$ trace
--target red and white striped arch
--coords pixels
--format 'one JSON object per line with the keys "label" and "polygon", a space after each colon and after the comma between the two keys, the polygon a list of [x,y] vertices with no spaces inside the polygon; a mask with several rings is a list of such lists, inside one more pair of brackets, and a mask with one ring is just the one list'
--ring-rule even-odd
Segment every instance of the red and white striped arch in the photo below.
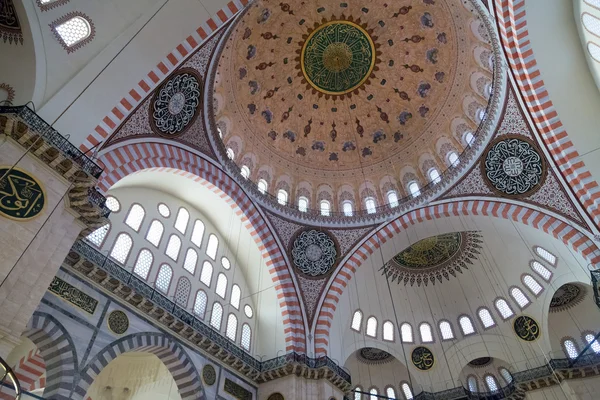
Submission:
{"label": "red and white striped arch", "polygon": [[597,226],[600,227],[600,187],[592,177],[584,162],[579,159],[579,154],[570,140],[546,89],[534,56],[527,27],[525,4],[525,0],[495,0],[496,17],[498,22],[501,39],[512,73],[519,87],[524,102],[549,152],[576,196],[581,202]]}
{"label": "red and white striped arch", "polygon": [[126,176],[140,171],[157,170],[169,172],[186,177],[207,187],[217,194],[235,210],[259,246],[273,280],[282,311],[286,345],[286,351],[294,351],[302,353],[306,352],[304,321],[301,306],[296,289],[283,255],[263,217],[239,185],[216,165],[196,155],[173,144],[144,142],[128,144],[110,150],[101,156],[100,160],[105,166],[105,171],[98,184],[100,191],[105,192],[118,181]]}
{"label": "red and white striped arch", "polygon": [[552,216],[526,206],[491,199],[487,200],[457,201],[431,206],[427,206],[410,212],[379,228],[357,249],[352,254],[335,274],[320,308],[315,329],[315,352],[317,356],[327,355],[329,340],[329,332],[339,300],[356,271],[368,257],[376,251],[383,244],[410,226],[418,224],[424,221],[459,216],[487,216],[510,220],[534,227],[549,234],[558,239],[578,252],[589,262],[593,264],[600,263],[600,250],[590,239],[575,227]]}
{"label": "red and white striped arch", "polygon": [[215,17],[211,17],[199,27],[163,59],[149,72],[122,98],[102,120],[101,122],[79,147],[85,152],[101,143],[111,135],[129,115],[162,81],[222,25],[231,19],[248,4],[250,0],[235,0],[229,2],[227,6],[217,12]]}

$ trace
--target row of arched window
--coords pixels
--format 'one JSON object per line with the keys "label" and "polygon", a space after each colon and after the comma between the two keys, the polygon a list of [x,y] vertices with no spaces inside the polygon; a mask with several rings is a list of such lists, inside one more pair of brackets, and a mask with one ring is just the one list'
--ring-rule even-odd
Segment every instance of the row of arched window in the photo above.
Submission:
{"label": "row of arched window", "polygon": [[[595,338],[596,334],[590,331],[582,334],[583,345],[581,347],[574,338],[570,337],[563,338],[561,345],[562,345],[563,350],[568,358],[574,359],[578,357],[580,353],[586,346],[590,345],[591,351],[597,354],[600,354],[600,343]],[[588,350],[585,354],[591,354]]]}
{"label": "row of arched window", "polygon": [[[581,16],[581,20],[584,27],[588,32],[600,39],[600,19],[597,17],[587,12],[583,12]],[[589,54],[595,61],[600,63],[600,45],[599,45],[593,41],[589,41],[587,44],[587,49]],[[584,0],[587,4],[595,8],[600,9],[600,3],[596,0]]]}
{"label": "row of arched window", "polygon": [[387,386],[381,394],[378,388],[374,387],[369,388],[367,392],[363,392],[363,388],[360,386],[356,386],[354,390],[354,395],[353,400],[379,400],[381,395],[386,397],[390,399],[397,399],[412,400],[414,397],[410,385],[406,382],[400,382],[400,392],[403,397],[397,397],[396,390],[392,385]]}
{"label": "row of arched window", "polygon": [[[494,392],[499,391],[501,387],[496,377],[492,374],[488,373],[489,374],[484,375],[483,380],[485,384],[485,387],[481,386],[477,377],[473,375],[469,375],[467,378],[467,382],[468,390],[473,393],[480,392]],[[500,367],[498,371],[504,382],[505,386],[511,383],[513,378],[510,372],[504,367]]]}
{"label": "row of arched window", "polygon": [[[65,50],[69,53],[74,51],[83,46],[92,40],[95,34],[95,28],[90,18],[86,15],[76,11],[68,13],[51,23],[50,27],[54,35]],[[38,4],[42,12],[62,5],[68,2],[68,0],[38,0]]]}

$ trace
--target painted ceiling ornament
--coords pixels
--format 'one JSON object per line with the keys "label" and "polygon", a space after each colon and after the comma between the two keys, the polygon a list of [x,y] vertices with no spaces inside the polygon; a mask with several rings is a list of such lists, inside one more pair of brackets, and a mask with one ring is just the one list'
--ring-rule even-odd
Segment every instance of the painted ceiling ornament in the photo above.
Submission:
{"label": "painted ceiling ornament", "polygon": [[18,44],[18,43],[23,44],[23,37],[20,23],[17,12],[12,0],[0,0],[0,36],[6,44],[6,42]]}
{"label": "painted ceiling ornament", "polygon": [[433,354],[429,348],[423,346],[419,346],[414,349],[411,354],[411,359],[414,366],[420,370],[425,371],[429,370],[434,367],[435,362],[435,358]]}
{"label": "painted ceiling ornament", "polygon": [[202,92],[202,86],[201,79],[195,70],[188,68],[182,68],[176,74],[172,76],[157,89],[151,103],[150,112],[151,126],[154,132],[162,136],[171,137],[184,133],[191,125],[197,116]]}
{"label": "painted ceiling ornament", "polygon": [[390,280],[399,283],[421,286],[435,283],[450,279],[450,275],[456,277],[456,273],[462,273],[462,269],[468,269],[468,265],[472,265],[480,253],[482,237],[477,231],[464,231],[438,235],[423,239],[413,244],[395,256],[380,269]]}
{"label": "painted ceiling ornament", "polygon": [[371,347],[364,347],[357,352],[357,359],[362,362],[367,364],[376,365],[381,364],[388,363],[394,360],[394,357],[389,353],[383,350]]}
{"label": "painted ceiling ornament", "polygon": [[337,251],[335,242],[328,234],[323,231],[313,230],[306,230],[299,234],[293,242],[292,255],[292,259],[295,266],[299,271],[308,276],[312,277],[316,277],[328,274],[336,262],[337,258]]}
{"label": "painted ceiling ornament", "polygon": [[469,362],[469,366],[473,367],[478,368],[484,367],[488,365],[492,362],[492,358],[490,357],[480,357]]}
{"label": "painted ceiling ornament", "polygon": [[537,322],[532,318],[528,316],[522,315],[514,319],[513,327],[516,334],[519,338],[525,341],[531,342],[537,340],[540,336],[541,330]]}
{"label": "painted ceiling ornament", "polygon": [[585,297],[586,293],[586,289],[574,284],[569,283],[563,285],[557,289],[552,298],[549,308],[550,312],[558,312],[563,311],[576,305],[580,303]]}
{"label": "painted ceiling ornament", "polygon": [[546,166],[542,155],[533,142],[522,136],[502,136],[491,143],[486,150],[485,156],[482,160],[482,165],[485,172],[486,182],[492,190],[502,195],[513,197],[521,197],[531,195],[542,186],[546,173]]}

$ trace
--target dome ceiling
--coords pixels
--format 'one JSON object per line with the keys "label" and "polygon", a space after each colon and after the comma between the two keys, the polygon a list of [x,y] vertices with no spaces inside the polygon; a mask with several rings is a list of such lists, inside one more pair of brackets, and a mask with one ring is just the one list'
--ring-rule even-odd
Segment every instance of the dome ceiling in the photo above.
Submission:
{"label": "dome ceiling", "polygon": [[348,185],[346,197],[352,200],[363,199],[365,188],[380,201],[385,198],[384,190],[399,189],[402,196],[409,177],[423,185],[428,182],[426,169],[436,167],[440,172],[446,169],[445,155],[453,150],[460,154],[464,146],[459,135],[467,131],[475,132],[488,102],[488,91],[492,81],[489,35],[476,13],[458,0],[429,0],[393,5],[383,0],[374,0],[368,4],[321,0],[296,3],[262,0],[249,7],[233,27],[220,55],[214,82],[215,122],[222,132],[225,145],[233,150],[235,163],[249,167],[251,180],[265,179],[269,186],[268,192],[276,193],[276,188],[283,188],[296,197],[304,187],[304,195],[312,201],[321,200],[319,187],[326,183],[328,195],[324,197],[337,205],[343,184]]}

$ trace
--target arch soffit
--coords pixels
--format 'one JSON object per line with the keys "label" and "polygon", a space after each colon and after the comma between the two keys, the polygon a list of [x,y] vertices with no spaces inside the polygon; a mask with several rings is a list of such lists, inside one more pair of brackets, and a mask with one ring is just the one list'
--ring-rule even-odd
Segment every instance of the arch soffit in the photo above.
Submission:
{"label": "arch soffit", "polygon": [[290,273],[284,256],[264,217],[237,183],[215,164],[189,151],[169,143],[149,142],[125,143],[121,146],[112,148],[101,155],[100,160],[105,165],[105,170],[98,183],[99,190],[104,193],[118,181],[131,174],[144,170],[155,168],[162,171],[170,170],[208,187],[217,194],[240,215],[244,224],[258,245],[269,269],[270,274],[277,282],[275,289],[280,302],[281,311],[284,317],[284,324],[286,351],[305,352],[305,330],[302,304],[298,297],[294,282]]}
{"label": "arch soffit", "polygon": [[325,291],[326,295],[321,298],[313,325],[315,336],[315,352],[317,356],[326,355],[329,341],[329,329],[333,320],[336,308],[345,288],[353,277],[357,269],[382,245],[399,233],[409,227],[425,221],[451,217],[466,216],[475,216],[492,217],[514,221],[538,229],[560,240],[577,252],[591,264],[600,263],[600,250],[586,235],[575,227],[553,216],[524,205],[489,199],[491,200],[457,200],[435,205],[426,206],[403,215],[373,231],[353,252],[349,253],[339,265]]}

